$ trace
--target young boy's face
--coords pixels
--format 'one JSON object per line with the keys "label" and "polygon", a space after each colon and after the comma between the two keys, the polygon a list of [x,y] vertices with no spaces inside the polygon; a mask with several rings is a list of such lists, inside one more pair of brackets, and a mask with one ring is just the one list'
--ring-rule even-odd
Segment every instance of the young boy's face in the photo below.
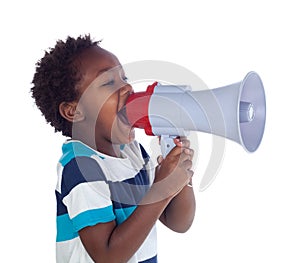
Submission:
{"label": "young boy's face", "polygon": [[99,151],[102,147],[106,148],[113,144],[124,144],[134,140],[134,130],[124,121],[117,115],[125,105],[127,98],[133,91],[132,87],[126,81],[125,74],[117,58],[109,52],[99,47],[92,47],[81,54],[78,60],[81,73],[82,73],[82,79],[78,85],[78,89],[81,95],[77,107],[82,112],[83,116],[82,122],[80,127],[84,127],[85,133],[90,135],[94,133],[94,140]]}

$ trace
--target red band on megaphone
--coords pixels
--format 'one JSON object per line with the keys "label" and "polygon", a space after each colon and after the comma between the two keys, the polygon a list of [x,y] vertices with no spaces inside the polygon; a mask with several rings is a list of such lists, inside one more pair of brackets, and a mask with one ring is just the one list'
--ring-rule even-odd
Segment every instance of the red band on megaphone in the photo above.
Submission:
{"label": "red band on megaphone", "polygon": [[144,92],[139,92],[131,94],[128,99],[126,103],[126,112],[128,119],[129,122],[135,127],[144,129],[146,134],[149,135],[154,135],[152,131],[152,128],[149,119],[148,111],[149,109],[149,103],[152,93],[153,95],[154,89],[158,83],[154,82],[153,84],[148,86],[146,91]]}

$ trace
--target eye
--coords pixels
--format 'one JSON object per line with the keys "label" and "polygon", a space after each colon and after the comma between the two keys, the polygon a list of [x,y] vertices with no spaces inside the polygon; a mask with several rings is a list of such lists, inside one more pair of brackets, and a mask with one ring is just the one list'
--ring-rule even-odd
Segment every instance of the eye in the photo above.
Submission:
{"label": "eye", "polygon": [[128,81],[128,79],[125,75],[124,77],[123,75],[122,80],[127,83]]}
{"label": "eye", "polygon": [[114,85],[115,81],[114,83],[114,80],[110,80],[101,85],[103,86],[107,86]]}

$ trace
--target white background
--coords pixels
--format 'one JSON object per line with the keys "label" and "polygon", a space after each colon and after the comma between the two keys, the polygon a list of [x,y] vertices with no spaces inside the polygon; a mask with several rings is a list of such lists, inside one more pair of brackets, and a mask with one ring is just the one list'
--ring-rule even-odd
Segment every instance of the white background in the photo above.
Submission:
{"label": "white background", "polygon": [[[1,207],[1,261],[10,262],[55,262],[55,203],[56,165],[64,138],[45,123],[29,94],[36,61],[42,57],[45,49],[54,45],[57,39],[89,33],[96,39],[103,39],[103,47],[115,53],[123,64],[146,59],[156,59],[176,63],[194,72],[211,88],[240,81],[248,71],[254,70],[260,74],[265,87],[267,102],[267,120],[264,138],[259,150],[253,154],[247,154],[239,144],[230,141],[226,141],[226,152],[216,180],[205,192],[199,192],[197,186],[207,157],[210,153],[205,146],[211,142],[211,136],[199,135],[199,157],[197,161],[195,177],[196,183],[197,213],[193,227],[187,234],[175,234],[163,227],[159,226],[159,262],[300,262],[300,218],[299,205],[300,201],[299,144],[300,127],[299,120],[299,74],[300,48],[299,31],[300,19],[297,1],[287,0],[215,1],[136,1],[65,1],[59,0],[45,1],[1,1],[0,8],[1,42],[0,56],[1,78],[1,189],[0,193]],[[140,135],[144,141],[150,140],[144,135]]]}

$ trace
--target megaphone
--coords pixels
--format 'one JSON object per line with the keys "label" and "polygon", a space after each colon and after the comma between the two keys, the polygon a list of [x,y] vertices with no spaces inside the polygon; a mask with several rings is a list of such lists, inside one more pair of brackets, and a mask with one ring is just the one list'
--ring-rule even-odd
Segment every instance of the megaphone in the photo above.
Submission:
{"label": "megaphone", "polygon": [[[137,92],[130,95],[126,103],[125,109],[128,121],[134,127],[144,129],[147,135],[166,136],[173,137],[185,135],[189,131],[199,131],[213,134],[227,138],[240,144],[248,152],[252,152],[256,151],[260,144],[263,137],[266,117],[266,105],[265,94],[262,80],[256,72],[249,72],[242,81],[219,88],[194,91],[188,86],[184,85],[162,85],[156,82],[151,85],[143,92]],[[164,156],[172,149],[172,140],[168,140],[162,148]]]}

